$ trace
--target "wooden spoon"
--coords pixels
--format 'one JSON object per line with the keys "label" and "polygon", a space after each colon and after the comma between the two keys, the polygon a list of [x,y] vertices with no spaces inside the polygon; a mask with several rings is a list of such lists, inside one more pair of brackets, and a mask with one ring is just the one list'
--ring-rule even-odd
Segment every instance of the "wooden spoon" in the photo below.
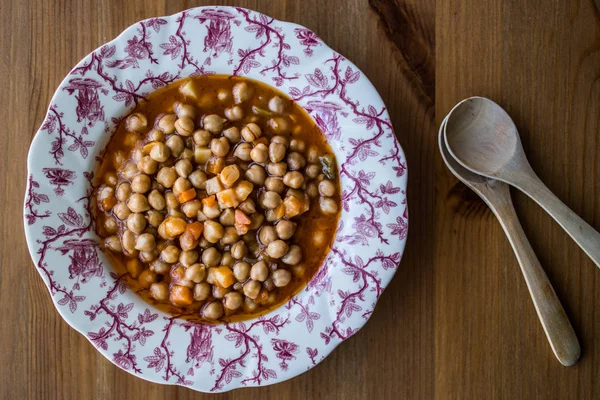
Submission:
{"label": "wooden spoon", "polygon": [[439,133],[439,146],[442,157],[450,170],[456,177],[480,196],[495,214],[507,236],[516,255],[540,321],[553,351],[558,360],[565,366],[571,366],[577,361],[580,355],[580,345],[568,318],[554,290],[532,248],[520,224],[512,203],[508,185],[499,181],[481,176],[473,173],[461,166],[449,153],[443,137],[443,131],[447,118],[442,123]]}
{"label": "wooden spoon", "polygon": [[445,142],[450,153],[460,164],[474,173],[505,182],[521,190],[535,201],[556,220],[559,224],[596,264],[600,269],[600,234],[565,205],[542,183],[531,167],[525,155],[516,126],[510,117],[499,105],[488,99],[480,97],[471,97],[457,104],[448,115],[444,130]]}

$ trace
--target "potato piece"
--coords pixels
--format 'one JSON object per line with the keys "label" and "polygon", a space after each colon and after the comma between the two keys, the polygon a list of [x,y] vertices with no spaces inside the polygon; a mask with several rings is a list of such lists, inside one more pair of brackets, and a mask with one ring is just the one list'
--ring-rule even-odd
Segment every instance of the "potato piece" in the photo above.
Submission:
{"label": "potato piece", "polygon": [[227,189],[217,193],[217,198],[219,205],[221,209],[232,208],[236,208],[239,204],[239,200],[237,199],[236,192],[232,189]]}
{"label": "potato piece", "polygon": [[211,158],[212,154],[211,150],[209,148],[205,147],[196,146],[194,149],[194,159],[197,164],[203,164],[205,163]]}
{"label": "potato piece", "polygon": [[222,266],[215,268],[211,268],[212,272],[212,277],[215,283],[219,286],[223,288],[227,288],[231,286],[235,282],[235,278],[231,269],[226,266]]}
{"label": "potato piece", "polygon": [[284,200],[283,204],[285,207],[285,217],[290,218],[300,215],[304,207],[304,201],[297,198],[293,196],[287,196]]}
{"label": "potato piece", "polygon": [[240,181],[239,181],[235,188],[235,192],[237,199],[241,202],[246,200],[252,191],[254,187],[254,186],[251,182],[244,180]]}
{"label": "potato piece", "polygon": [[214,177],[206,181],[205,188],[206,191],[209,196],[220,192],[224,189],[221,183],[218,178],[219,177]]}
{"label": "potato piece", "polygon": [[193,298],[191,289],[189,287],[177,285],[174,285],[171,289],[171,296],[170,300],[174,305],[183,306],[192,304]]}

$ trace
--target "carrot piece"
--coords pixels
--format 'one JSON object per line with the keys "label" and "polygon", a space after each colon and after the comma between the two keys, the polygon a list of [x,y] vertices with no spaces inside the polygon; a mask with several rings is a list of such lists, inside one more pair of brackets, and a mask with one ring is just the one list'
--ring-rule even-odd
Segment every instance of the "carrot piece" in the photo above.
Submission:
{"label": "carrot piece", "polygon": [[249,229],[249,225],[239,224],[240,223],[235,223],[234,225],[238,234],[239,235],[243,235],[247,233]]}
{"label": "carrot piece", "polygon": [[192,298],[192,294],[191,289],[185,286],[175,285],[171,288],[171,302],[175,305],[183,306],[192,304],[193,299]]}
{"label": "carrot piece", "polygon": [[216,197],[214,194],[203,199],[202,200],[203,205],[210,207],[214,206],[216,203]]}
{"label": "carrot piece", "polygon": [[229,267],[225,266],[221,266],[213,269],[212,270],[214,280],[220,287],[227,288],[234,284],[234,276],[232,271]]}
{"label": "carrot piece", "polygon": [[182,204],[195,198],[196,196],[196,192],[194,188],[191,188],[179,194],[178,199],[179,203]]}
{"label": "carrot piece", "polygon": [[252,221],[251,218],[249,218],[247,214],[245,214],[242,210],[236,209],[235,212],[235,223],[238,224],[246,225],[250,225]]}
{"label": "carrot piece", "polygon": [[197,221],[187,225],[186,230],[187,232],[188,230],[195,240],[199,240],[204,228],[204,225],[200,222],[197,222]]}

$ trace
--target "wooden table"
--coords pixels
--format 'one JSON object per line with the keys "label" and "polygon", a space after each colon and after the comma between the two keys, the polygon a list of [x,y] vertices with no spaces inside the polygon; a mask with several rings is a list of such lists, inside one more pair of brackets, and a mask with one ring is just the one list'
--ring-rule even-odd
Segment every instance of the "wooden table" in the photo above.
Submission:
{"label": "wooden table", "polygon": [[0,38],[3,105],[0,109],[0,121],[4,122],[0,149],[1,183],[0,302],[4,319],[0,326],[0,399],[182,399],[215,398],[284,399],[500,399],[600,399],[600,272],[542,210],[520,193],[514,193],[515,204],[527,233],[571,319],[582,344],[583,355],[576,367],[564,368],[554,358],[538,322],[512,250],[490,211],[446,170],[438,153],[436,142],[438,124],[456,101],[471,95],[489,96],[507,109],[518,125],[526,152],[535,170],[556,194],[593,226],[600,229],[600,6],[597,0],[560,1],[440,0],[362,0],[340,1],[306,0],[275,1],[241,0],[234,3],[308,26],[365,72],[383,97],[408,158],[410,227],[407,250],[397,273],[368,324],[316,368],[293,380],[261,389],[245,389],[209,397],[187,389],[147,383],[115,367],[58,316],[28,254],[23,234],[21,209],[25,187],[27,149],[57,85],[78,60],[140,19],[174,13],[186,8],[216,1],[20,1],[2,2]]}

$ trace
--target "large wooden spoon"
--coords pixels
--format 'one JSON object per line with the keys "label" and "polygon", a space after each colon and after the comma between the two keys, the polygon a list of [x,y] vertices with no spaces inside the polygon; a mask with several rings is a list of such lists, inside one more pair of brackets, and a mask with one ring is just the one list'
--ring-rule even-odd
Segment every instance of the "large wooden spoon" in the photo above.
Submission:
{"label": "large wooden spoon", "polygon": [[448,115],[444,130],[445,141],[450,153],[461,165],[477,174],[503,181],[521,190],[535,201],[556,220],[559,224],[596,264],[600,269],[600,234],[565,205],[542,183],[531,167],[525,155],[516,126],[510,117],[499,105],[488,99],[480,97],[471,97],[457,104]]}
{"label": "large wooden spoon", "polygon": [[553,288],[533,250],[520,224],[512,203],[508,185],[502,182],[475,174],[461,166],[449,153],[443,137],[443,131],[446,120],[440,126],[439,139],[439,144],[441,155],[451,172],[460,180],[481,197],[495,214],[505,232],[516,255],[540,321],[553,351],[558,360],[565,366],[571,366],[577,361],[580,355],[580,345],[569,320]]}

